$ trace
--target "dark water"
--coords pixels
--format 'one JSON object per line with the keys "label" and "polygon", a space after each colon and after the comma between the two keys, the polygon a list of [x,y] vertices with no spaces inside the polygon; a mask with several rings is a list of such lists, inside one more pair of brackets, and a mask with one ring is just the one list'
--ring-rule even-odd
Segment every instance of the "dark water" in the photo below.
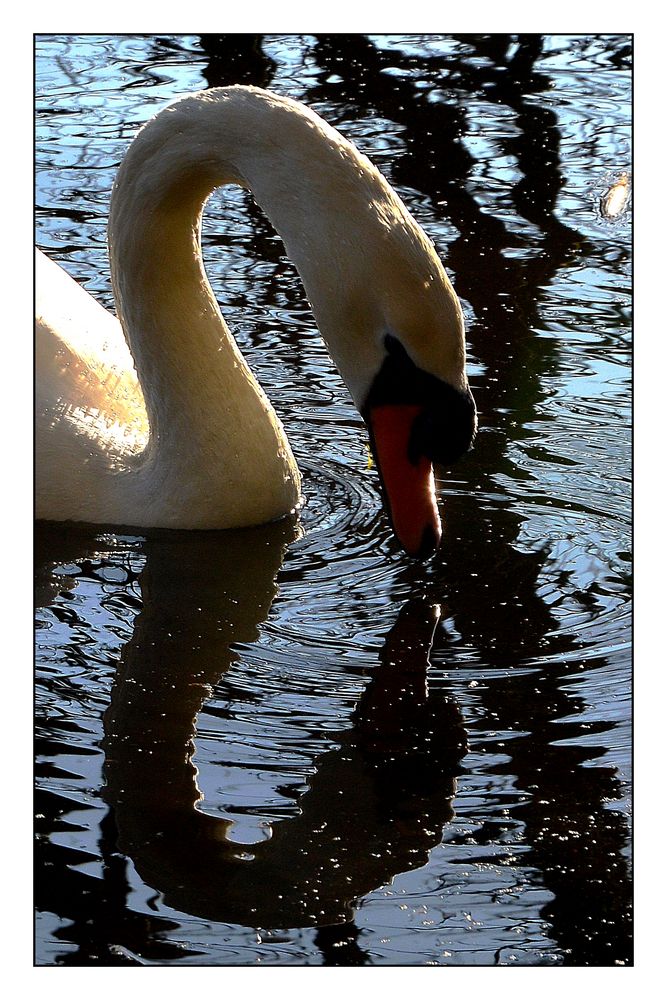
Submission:
{"label": "dark water", "polygon": [[246,193],[231,189],[212,198],[203,234],[208,271],[239,342],[285,423],[305,478],[306,505],[299,520],[240,532],[141,536],[39,527],[37,534],[37,747],[36,962],[41,965],[626,965],[630,960],[630,212],[613,221],[600,217],[599,196],[630,164],[630,41],[625,36],[334,36],[233,36],[42,36],[37,39],[37,241],[110,307],[104,226],[114,169],[138,126],[174,95],[208,85],[252,81],[308,102],[375,160],[434,239],[465,305],[472,383],[482,422],[474,451],[439,479],[446,533],[439,556],[422,566],[400,554],[379,507],[376,473],[368,468],[362,424],[320,342],[296,275],[276,236]]}

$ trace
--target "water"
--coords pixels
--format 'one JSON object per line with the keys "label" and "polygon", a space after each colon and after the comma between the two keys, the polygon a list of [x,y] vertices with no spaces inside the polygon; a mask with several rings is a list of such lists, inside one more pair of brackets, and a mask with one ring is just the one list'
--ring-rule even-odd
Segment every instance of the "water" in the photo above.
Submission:
{"label": "water", "polygon": [[631,962],[630,887],[630,211],[611,221],[600,216],[600,195],[630,164],[630,44],[624,36],[264,36],[261,47],[195,36],[51,36],[37,38],[37,242],[111,308],[104,226],[114,169],[137,127],[175,95],[210,84],[251,81],[306,101],[374,158],[436,243],[465,306],[472,384],[482,423],[473,452],[438,478],[446,531],[439,555],[423,566],[402,556],[382,514],[360,420],[318,337],[298,279],[280,242],[246,193],[229,189],[211,199],[203,242],[209,275],[242,349],[283,419],[304,475],[306,503],[299,520],[231,533],[126,535],[83,528],[37,529],[37,749],[36,962],[41,965],[622,965]]}

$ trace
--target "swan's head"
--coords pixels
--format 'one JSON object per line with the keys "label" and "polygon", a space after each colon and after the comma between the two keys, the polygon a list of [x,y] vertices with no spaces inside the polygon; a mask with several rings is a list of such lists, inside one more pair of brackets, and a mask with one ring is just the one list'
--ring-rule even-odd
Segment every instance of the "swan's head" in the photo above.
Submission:
{"label": "swan's head", "polygon": [[468,450],[476,433],[477,421],[475,403],[468,387],[461,389],[422,369],[412,361],[403,345],[390,334],[384,340],[385,356],[361,410],[369,432],[371,447],[379,472],[385,506],[398,540],[409,555],[423,558],[433,553],[439,546],[442,532],[435,492],[433,464],[452,464]]}

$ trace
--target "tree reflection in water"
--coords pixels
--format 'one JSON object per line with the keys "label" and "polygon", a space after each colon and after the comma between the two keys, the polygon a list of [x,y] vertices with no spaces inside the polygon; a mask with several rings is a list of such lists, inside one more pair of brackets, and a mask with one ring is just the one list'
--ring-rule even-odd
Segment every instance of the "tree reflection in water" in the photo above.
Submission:
{"label": "tree reflection in water", "polygon": [[[590,725],[572,721],[558,727],[558,746],[550,722],[578,715],[584,705],[564,689],[563,676],[577,671],[576,642],[563,632],[538,594],[538,579],[548,550],[524,552],[515,546],[522,520],[502,496],[502,483],[495,474],[506,467],[505,442],[522,434],[508,420],[523,426],[532,420],[544,392],[541,379],[558,365],[557,341],[535,336],[543,288],[568,260],[586,249],[586,237],[557,218],[554,211],[561,184],[558,122],[552,109],[529,98],[548,87],[549,78],[534,68],[544,46],[541,36],[463,36],[481,60],[383,52],[363,36],[317,36],[316,57],[325,70],[341,77],[336,96],[404,125],[405,152],[393,160],[393,180],[429,195],[434,211],[444,211],[461,233],[447,248],[446,265],[454,272],[456,291],[471,303],[475,318],[467,333],[474,355],[484,364],[485,376],[472,384],[483,428],[472,455],[458,475],[464,487],[446,498],[447,532],[427,590],[433,599],[447,603],[459,632],[490,667],[509,667],[530,661],[547,661],[539,671],[486,682],[484,703],[497,717],[499,730],[520,731],[523,738],[511,741],[507,769],[532,796],[521,812],[531,849],[527,859],[539,869],[555,900],[543,911],[572,964],[610,964],[632,960],[628,937],[631,894],[627,865],[623,855],[626,833],[624,817],[603,805],[622,796],[612,768],[581,766],[596,753],[573,741],[591,731]],[[459,140],[468,130],[463,102],[428,101],[412,86],[414,77],[446,88],[451,81],[459,93],[481,94],[513,110],[516,133],[503,144],[523,172],[510,192],[517,212],[540,229],[539,253],[510,256],[516,240],[500,220],[481,210],[465,183],[475,162]],[[478,494],[494,494],[494,503],[476,504]],[[326,83],[314,91],[320,100],[328,93]],[[562,654],[557,666],[547,657]],[[480,580],[487,584],[480,601]],[[474,566],[475,576],[460,569]]]}
{"label": "tree reflection in water", "polygon": [[[453,52],[390,50],[362,35],[318,35],[310,47],[313,64],[302,98],[316,106],[344,107],[348,116],[378,115],[402,127],[403,148],[391,160],[391,181],[427,196],[432,213],[457,228],[444,261],[472,312],[467,338],[482,374],[472,380],[483,426],[474,451],[445,481],[457,484],[446,496],[446,530],[441,553],[427,566],[403,563],[391,588],[410,599],[403,600],[349,726],[332,734],[333,748],[315,761],[315,771],[292,816],[273,824],[271,838],[252,845],[235,842],[233,821],[203,813],[193,756],[196,717],[206,697],[235,659],[235,645],[253,641],[271,606],[286,546],[295,534],[286,523],[186,544],[178,536],[150,538],[142,544],[141,605],[121,656],[105,721],[105,799],[110,809],[103,825],[104,879],[92,880],[76,869],[87,856],[39,839],[38,905],[73,921],[62,937],[77,944],[71,962],[131,962],[122,949],[160,963],[185,956],[165,938],[170,926],[163,916],[137,916],[128,907],[127,856],[145,882],[163,894],[167,906],[205,919],[259,927],[318,927],[316,941],[326,964],[363,964],[368,960],[355,921],[355,900],[408,869],[423,865],[452,816],[452,799],[467,740],[457,699],[457,651],[437,624],[441,606],[484,673],[480,702],[502,731],[517,733],[497,769],[529,794],[519,810],[527,848],[521,860],[536,869],[553,898],[543,909],[567,965],[631,962],[626,820],[606,805],[621,796],[618,776],[609,766],[590,766],[599,752],[584,740],[597,728],[578,719],[585,707],[565,681],[577,671],[583,643],[560,627],[540,588],[549,548],[518,546],[523,519],[498,473],[517,478],[506,442],[520,440],[545,396],[545,381],[559,366],[558,342],[535,334],[545,287],[566,264],[587,251],[587,238],[554,212],[562,184],[559,125],[551,106],[535,97],[549,87],[549,76],[536,67],[544,49],[541,35],[462,36],[466,48]],[[515,214],[533,227],[530,248],[471,194],[474,160],[461,139],[471,129],[465,100],[481,97],[512,111],[512,130],[497,142],[519,169],[507,193]],[[277,67],[259,36],[202,36],[209,85],[240,82],[269,86]],[[44,567],[70,559],[84,566],[81,539],[47,531],[38,536]],[[49,793],[39,803],[47,832],[68,806]],[[429,658],[447,666],[449,684],[427,689]],[[494,827],[484,824],[468,835],[479,847],[494,842]],[[302,381],[304,360],[294,351],[290,378]],[[602,669],[606,656],[587,656],[587,670]]]}

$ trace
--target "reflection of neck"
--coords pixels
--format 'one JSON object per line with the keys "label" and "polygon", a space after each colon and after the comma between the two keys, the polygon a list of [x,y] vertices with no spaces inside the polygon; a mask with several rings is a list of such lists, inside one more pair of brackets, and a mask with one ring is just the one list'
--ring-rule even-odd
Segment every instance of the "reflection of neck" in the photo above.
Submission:
{"label": "reflection of neck", "polygon": [[[258,625],[266,618],[275,594],[275,577],[282,562],[285,545],[294,538],[294,523],[284,521],[235,532],[171,534],[146,545],[146,563],[140,578],[143,608],[135,621],[132,637],[123,650],[105,723],[110,789],[119,778],[124,804],[157,816],[189,813],[201,796],[195,783],[196,771],[191,761],[196,717],[204,700],[235,658],[230,646],[235,642],[250,642],[256,638]],[[117,767],[122,758],[122,775]]]}
{"label": "reflection of neck", "polygon": [[[229,609],[259,605],[247,593],[240,599],[230,584],[248,580],[248,565],[234,582],[221,571],[221,592],[214,617],[206,617],[214,605],[211,566],[200,567],[184,588],[182,562],[174,550],[164,559],[164,542],[148,555],[142,587],[146,604],[128,644],[105,723],[107,799],[115,814],[120,850],[130,855],[143,879],[164,893],[168,905],[206,918],[268,926],[296,926],[345,921],[350,917],[352,900],[387,882],[399,871],[425,863],[428,850],[439,841],[438,831],[450,817],[454,775],[464,742],[457,707],[427,694],[425,678],[436,613],[424,605],[405,609],[388,638],[377,673],[362,696],[355,728],[338,735],[341,747],[324,755],[295,818],[274,824],[271,839],[252,845],[234,844],[232,823],[203,814],[195,808],[199,793],[192,759],[195,718],[208,689],[231,659],[230,644],[250,639],[248,622],[233,622]],[[268,572],[254,594],[266,593]],[[396,703],[395,692],[407,688],[409,695]],[[218,630],[221,621],[230,623],[224,634]],[[263,548],[244,544],[246,551]]]}

